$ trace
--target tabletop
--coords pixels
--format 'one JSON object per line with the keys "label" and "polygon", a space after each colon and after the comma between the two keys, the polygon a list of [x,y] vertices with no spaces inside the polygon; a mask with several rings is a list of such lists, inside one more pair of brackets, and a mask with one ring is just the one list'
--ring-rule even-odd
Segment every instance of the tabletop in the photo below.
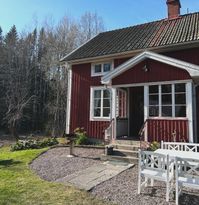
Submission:
{"label": "tabletop", "polygon": [[195,152],[181,151],[172,150],[164,149],[158,149],[154,152],[156,153],[165,155],[169,155],[169,157],[173,158],[177,157],[190,159],[199,160],[199,152]]}

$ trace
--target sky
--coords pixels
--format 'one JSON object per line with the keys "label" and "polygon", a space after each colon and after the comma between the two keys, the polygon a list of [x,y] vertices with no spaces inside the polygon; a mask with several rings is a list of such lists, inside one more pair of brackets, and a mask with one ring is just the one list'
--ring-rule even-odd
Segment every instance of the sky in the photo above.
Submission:
{"label": "sky", "polygon": [[[103,18],[106,30],[111,30],[115,29],[134,25],[152,21],[165,18],[167,17],[167,13],[166,0],[0,0],[0,25],[4,32],[4,33],[8,32],[12,25],[16,25],[18,31],[28,30],[33,29],[35,25],[43,22],[45,18],[53,18],[56,24],[65,14],[77,20],[83,14],[87,11],[93,12],[97,12],[97,14]],[[190,13],[199,11],[199,0],[181,0],[182,9],[181,10],[181,14],[186,14],[188,9]]]}

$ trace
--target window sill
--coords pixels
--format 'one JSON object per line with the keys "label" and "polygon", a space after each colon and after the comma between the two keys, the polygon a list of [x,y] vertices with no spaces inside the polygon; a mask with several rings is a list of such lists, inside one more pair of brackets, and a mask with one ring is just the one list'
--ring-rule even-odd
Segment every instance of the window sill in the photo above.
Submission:
{"label": "window sill", "polygon": [[186,117],[148,117],[149,121],[150,119],[154,120],[152,119],[157,120],[159,119],[160,120],[188,120],[188,118]]}
{"label": "window sill", "polygon": [[90,121],[110,121],[110,118],[91,118]]}

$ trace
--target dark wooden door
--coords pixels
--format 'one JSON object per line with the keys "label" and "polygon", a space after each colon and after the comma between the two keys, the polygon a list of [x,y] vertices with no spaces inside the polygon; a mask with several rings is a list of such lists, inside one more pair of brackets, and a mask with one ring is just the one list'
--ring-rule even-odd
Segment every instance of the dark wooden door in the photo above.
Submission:
{"label": "dark wooden door", "polygon": [[131,89],[130,87],[129,98],[130,102],[129,103],[129,116],[130,124],[129,122],[130,137],[134,138],[138,138],[139,137],[138,134],[144,122],[144,87],[132,87]]}

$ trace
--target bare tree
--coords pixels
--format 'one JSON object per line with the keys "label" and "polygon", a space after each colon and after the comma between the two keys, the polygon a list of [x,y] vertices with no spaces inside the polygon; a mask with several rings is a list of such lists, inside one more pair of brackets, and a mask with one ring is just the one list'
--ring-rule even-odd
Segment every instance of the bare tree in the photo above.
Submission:
{"label": "bare tree", "polygon": [[81,17],[79,26],[80,30],[80,37],[79,35],[80,44],[81,44],[87,41],[99,33],[104,31],[105,29],[102,17],[98,16],[98,14],[96,13],[87,12]]}

